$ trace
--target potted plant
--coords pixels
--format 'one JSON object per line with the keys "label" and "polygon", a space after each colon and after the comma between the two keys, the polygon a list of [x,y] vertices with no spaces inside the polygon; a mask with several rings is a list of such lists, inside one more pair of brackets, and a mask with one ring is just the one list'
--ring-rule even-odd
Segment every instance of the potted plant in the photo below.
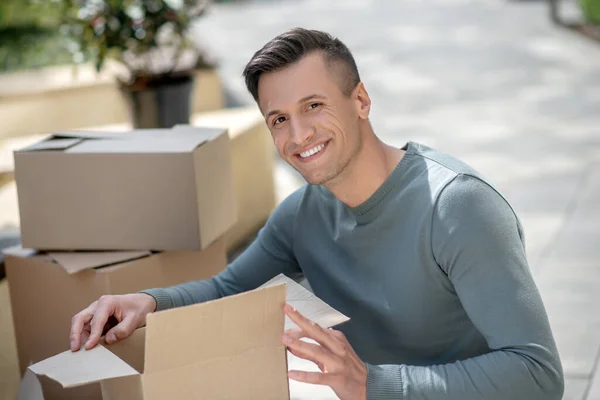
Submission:
{"label": "potted plant", "polygon": [[206,12],[210,2],[206,0],[63,0],[62,32],[73,39],[70,48],[78,62],[92,58],[98,72],[102,69],[108,59],[116,61],[124,73],[117,77],[121,91],[130,107],[130,113],[134,128],[167,128],[177,124],[189,124],[194,78],[198,69],[215,67],[190,34],[191,24]]}

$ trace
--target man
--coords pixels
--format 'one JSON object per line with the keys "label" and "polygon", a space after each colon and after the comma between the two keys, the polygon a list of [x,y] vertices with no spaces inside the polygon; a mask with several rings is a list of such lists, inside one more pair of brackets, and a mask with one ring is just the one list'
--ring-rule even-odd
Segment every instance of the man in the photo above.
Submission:
{"label": "man", "polygon": [[[322,329],[286,305],[285,313],[303,329],[283,334],[282,340],[293,354],[316,363],[322,372],[290,372],[291,379],[330,386],[342,400],[383,399],[506,399],[549,400],[562,398],[564,382],[561,364],[543,305],[527,263],[521,225],[511,206],[480,174],[458,160],[411,141],[402,148],[393,148],[377,138],[369,122],[371,102],[350,52],[343,43],[323,32],[295,29],[278,36],[256,52],[244,70],[245,82],[264,116],[279,154],[307,180],[308,184],[288,197],[273,213],[252,245],[215,278],[162,289],[151,289],[135,294],[103,297],[73,318],[71,337],[74,352],[86,339],[85,348],[95,346],[110,316],[120,322],[105,334],[108,343],[128,337],[135,328],[143,325],[149,312],[201,302],[251,290],[282,272],[291,277],[306,276],[315,294],[352,319],[337,329]],[[302,337],[313,338],[319,345],[301,341]]]}

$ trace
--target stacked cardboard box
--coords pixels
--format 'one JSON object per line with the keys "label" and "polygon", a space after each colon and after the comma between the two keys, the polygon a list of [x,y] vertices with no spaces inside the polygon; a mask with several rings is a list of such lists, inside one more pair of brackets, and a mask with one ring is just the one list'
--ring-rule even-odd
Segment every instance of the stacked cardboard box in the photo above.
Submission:
{"label": "stacked cardboard box", "polygon": [[167,132],[163,130],[141,130],[124,133],[97,133],[83,132],[58,134],[36,144],[15,152],[15,177],[19,202],[22,242],[25,247],[49,250],[202,250],[231,227],[237,219],[232,181],[229,139],[226,129],[200,128],[181,126]]}
{"label": "stacked cardboard box", "polygon": [[[14,153],[15,169],[21,224],[22,247],[6,251],[6,265],[21,374],[31,365],[69,348],[69,332],[71,317],[102,295],[129,293],[151,287],[164,287],[191,280],[210,278],[226,267],[226,249],[224,236],[237,220],[232,178],[229,136],[226,129],[179,127],[168,130],[141,130],[122,133],[68,132],[54,135]],[[99,399],[102,393],[98,384],[66,389],[48,379],[42,379],[45,400],[74,398]]]}
{"label": "stacked cardboard box", "polygon": [[284,316],[283,306],[286,301],[322,327],[331,327],[349,319],[321,301],[297,283],[281,275],[252,291],[200,304],[149,314],[146,326],[138,329],[128,338],[111,346],[103,342],[94,348],[73,353],[68,348],[68,332],[72,315],[103,294],[123,294],[150,287],[168,286],[187,280],[208,278],[225,268],[226,233],[235,223],[237,205],[232,183],[231,162],[227,130],[214,128],[196,129],[181,126],[169,131],[135,131],[128,134],[95,134],[82,132],[57,135],[15,153],[15,168],[22,224],[23,245],[45,251],[19,249],[8,252],[7,263],[21,370],[24,375],[18,399],[38,400],[77,398],[114,400],[187,399],[290,399],[290,388],[287,376],[287,352],[281,341],[283,330],[294,325]]}
{"label": "stacked cardboard box", "polygon": [[240,107],[219,110],[194,115],[191,123],[196,126],[211,127],[227,127],[231,142],[232,167],[233,179],[236,197],[238,221],[225,235],[228,252],[234,252],[239,248],[260,229],[275,207],[277,199],[274,179],[275,149],[270,132],[261,113],[256,106]]}

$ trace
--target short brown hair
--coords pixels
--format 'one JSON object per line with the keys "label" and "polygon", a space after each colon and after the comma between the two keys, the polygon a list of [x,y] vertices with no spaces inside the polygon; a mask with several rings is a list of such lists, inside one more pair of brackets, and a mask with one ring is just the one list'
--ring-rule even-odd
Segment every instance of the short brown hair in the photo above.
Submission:
{"label": "short brown hair", "polygon": [[342,68],[335,74],[340,78],[340,89],[348,97],[361,79],[353,56],[347,46],[338,39],[327,33],[320,31],[301,28],[295,28],[279,35],[267,43],[255,53],[244,69],[243,74],[247,89],[258,103],[258,84],[261,74],[278,71],[298,61],[307,54],[318,51],[323,53],[327,65]]}

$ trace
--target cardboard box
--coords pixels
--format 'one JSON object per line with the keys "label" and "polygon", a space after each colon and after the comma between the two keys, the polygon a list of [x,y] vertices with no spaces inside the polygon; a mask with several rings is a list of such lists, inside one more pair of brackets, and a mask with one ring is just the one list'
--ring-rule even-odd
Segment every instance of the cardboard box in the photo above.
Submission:
{"label": "cardboard box", "polygon": [[202,250],[226,232],[237,220],[235,198],[233,190],[228,132],[224,129],[196,128],[187,126],[174,130],[143,130],[120,133],[97,133],[81,132],[61,133],[14,153],[15,169],[21,226],[23,247],[46,250]]}
{"label": "cardboard box", "polygon": [[[205,399],[245,400],[249,399],[278,400],[290,398],[285,345],[280,341],[283,330],[292,327],[293,323],[283,314],[283,306],[286,301],[322,326],[328,327],[347,321],[347,317],[328,306],[297,283],[283,276],[279,276],[256,290],[196,305],[158,312],[147,316],[147,327],[138,329],[130,338],[112,345],[102,344],[88,351],[82,350],[75,352],[67,351],[31,366],[29,370],[40,376],[47,376],[68,388],[100,381],[104,400]],[[30,374],[24,379],[21,389],[22,396],[28,393],[30,400],[35,400],[35,378]]]}
{"label": "cardboard box", "polygon": [[233,182],[235,187],[238,221],[225,235],[228,251],[234,250],[238,248],[260,229],[276,206],[276,197],[274,171],[275,156],[276,152],[270,132],[261,113],[257,107],[240,107],[197,114],[193,116],[192,124],[199,127],[228,128],[231,144]]}
{"label": "cardboard box", "polygon": [[[156,253],[144,252],[84,252],[62,253],[37,253],[33,251],[14,248],[5,251],[5,259],[21,375],[31,363],[35,363],[69,348],[69,336],[71,320],[74,315],[105,294],[126,294],[153,287],[165,287],[192,280],[209,278],[223,270],[227,264],[224,240],[220,239],[203,251],[181,251]],[[44,382],[47,399],[80,398],[84,397],[81,390],[65,391],[56,383]],[[98,385],[94,388],[85,388],[85,398],[100,398]]]}
{"label": "cardboard box", "polygon": [[15,340],[9,294],[8,291],[8,282],[5,278],[0,281],[0,400],[11,400],[16,398],[21,376],[18,368],[16,344]]}

